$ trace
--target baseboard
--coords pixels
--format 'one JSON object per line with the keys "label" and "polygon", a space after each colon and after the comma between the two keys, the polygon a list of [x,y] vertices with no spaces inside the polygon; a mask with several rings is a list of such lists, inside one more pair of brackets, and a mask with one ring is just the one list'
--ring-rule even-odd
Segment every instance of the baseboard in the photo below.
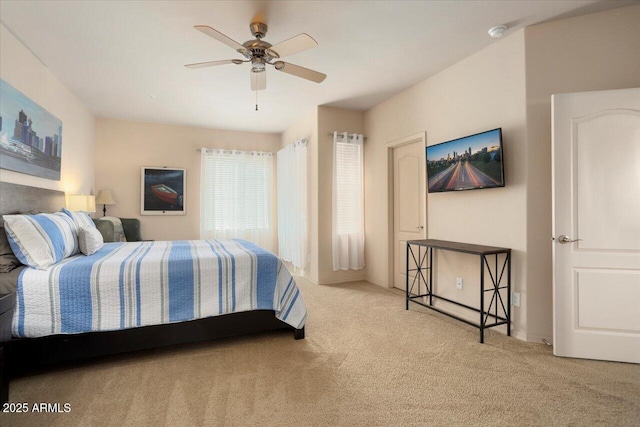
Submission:
{"label": "baseboard", "polygon": [[298,276],[301,278],[309,282],[314,285],[318,285],[319,284],[318,282],[314,280],[309,277],[303,276]]}
{"label": "baseboard", "polygon": [[540,344],[544,343],[544,341],[551,343],[552,342],[552,338],[548,337],[533,335],[526,335],[526,338],[522,340],[531,343],[535,343]]}
{"label": "baseboard", "polygon": [[521,331],[516,331],[512,329],[511,334],[511,336],[521,341],[527,342],[527,337],[525,333]]}
{"label": "baseboard", "polygon": [[381,287],[388,288],[388,286],[386,282],[373,279],[365,274],[360,275],[355,275],[348,277],[334,279],[328,280],[315,280],[308,276],[298,276],[303,278],[311,283],[315,285],[324,285],[344,283],[359,281],[366,281]]}
{"label": "baseboard", "polygon": [[331,285],[345,283],[361,281],[368,281],[364,275],[362,276],[357,276],[348,278],[329,280],[317,280],[319,281],[314,280],[309,277],[302,277],[307,281],[315,285]]}
{"label": "baseboard", "polygon": [[372,277],[366,276],[365,276],[364,280],[371,283],[385,288],[389,288],[389,287],[386,282],[371,278]]}
{"label": "baseboard", "polygon": [[359,275],[357,276],[353,276],[346,278],[340,278],[328,280],[320,280],[316,283],[314,284],[323,285],[328,285],[353,282],[361,281],[365,281],[367,276],[363,275]]}

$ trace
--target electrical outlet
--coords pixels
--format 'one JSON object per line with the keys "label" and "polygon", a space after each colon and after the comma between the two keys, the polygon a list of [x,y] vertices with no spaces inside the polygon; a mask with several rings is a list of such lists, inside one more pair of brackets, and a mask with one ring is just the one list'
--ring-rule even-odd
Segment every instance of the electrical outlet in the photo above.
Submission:
{"label": "electrical outlet", "polygon": [[460,290],[464,289],[463,288],[463,279],[461,278],[457,278],[456,284],[456,288]]}
{"label": "electrical outlet", "polygon": [[511,299],[511,305],[516,307],[520,307],[520,293],[514,292],[512,292]]}

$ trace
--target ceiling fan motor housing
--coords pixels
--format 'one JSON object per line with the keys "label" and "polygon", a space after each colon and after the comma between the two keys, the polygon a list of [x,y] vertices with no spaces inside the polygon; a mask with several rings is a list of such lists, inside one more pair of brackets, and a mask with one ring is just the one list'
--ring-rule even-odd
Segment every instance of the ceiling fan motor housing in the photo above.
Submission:
{"label": "ceiling fan motor housing", "polygon": [[257,39],[247,41],[242,44],[247,50],[247,52],[242,54],[248,59],[253,59],[257,58],[262,59],[266,62],[268,62],[275,58],[279,57],[276,52],[270,49],[272,45],[268,42]]}

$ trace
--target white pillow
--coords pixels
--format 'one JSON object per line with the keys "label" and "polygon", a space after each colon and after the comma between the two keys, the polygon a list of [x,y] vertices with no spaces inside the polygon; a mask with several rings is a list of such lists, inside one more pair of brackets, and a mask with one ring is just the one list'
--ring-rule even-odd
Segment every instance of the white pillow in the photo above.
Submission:
{"label": "white pillow", "polygon": [[81,252],[85,255],[92,255],[104,246],[103,237],[99,230],[95,227],[80,227],[78,230],[78,241]]}
{"label": "white pillow", "polygon": [[70,211],[64,208],[61,211],[72,219],[75,225],[77,231],[81,227],[91,227],[96,228],[95,224],[88,214],[84,212],[80,212]]}
{"label": "white pillow", "polygon": [[60,212],[51,214],[23,215],[5,215],[3,219],[8,241],[15,255],[22,263],[31,267],[43,270],[65,258],[78,253],[78,245],[75,224],[66,214]]}

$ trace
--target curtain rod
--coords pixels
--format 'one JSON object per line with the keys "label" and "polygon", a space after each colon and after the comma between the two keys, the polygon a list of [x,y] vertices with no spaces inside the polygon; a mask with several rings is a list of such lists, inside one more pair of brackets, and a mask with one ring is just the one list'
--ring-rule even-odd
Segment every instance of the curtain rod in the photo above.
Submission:
{"label": "curtain rod", "polygon": [[[220,149],[210,148],[206,148],[204,149],[211,150],[217,150],[225,152],[235,152],[248,153],[252,155],[255,153],[260,154],[268,155],[272,155],[275,153],[271,152],[266,152],[254,150],[248,151],[244,150],[230,149]],[[194,151],[198,152],[202,152],[203,148],[198,148]]]}
{"label": "curtain rod", "polygon": [[[327,135],[333,137],[334,133],[333,132],[329,132],[328,134],[327,132]],[[365,136],[363,136],[363,139],[365,140],[368,138]],[[343,132],[338,132],[338,134],[341,134],[345,132]]]}
{"label": "curtain rod", "polygon": [[[332,132],[328,132],[330,133],[327,133],[327,135],[333,137],[333,133]],[[201,148],[197,148],[196,150],[197,152],[201,152]],[[365,136],[362,138],[365,140],[367,140],[367,137]],[[232,150],[224,150],[227,151],[234,151]],[[302,138],[305,139],[307,138]],[[342,133],[344,133],[343,131]]]}

